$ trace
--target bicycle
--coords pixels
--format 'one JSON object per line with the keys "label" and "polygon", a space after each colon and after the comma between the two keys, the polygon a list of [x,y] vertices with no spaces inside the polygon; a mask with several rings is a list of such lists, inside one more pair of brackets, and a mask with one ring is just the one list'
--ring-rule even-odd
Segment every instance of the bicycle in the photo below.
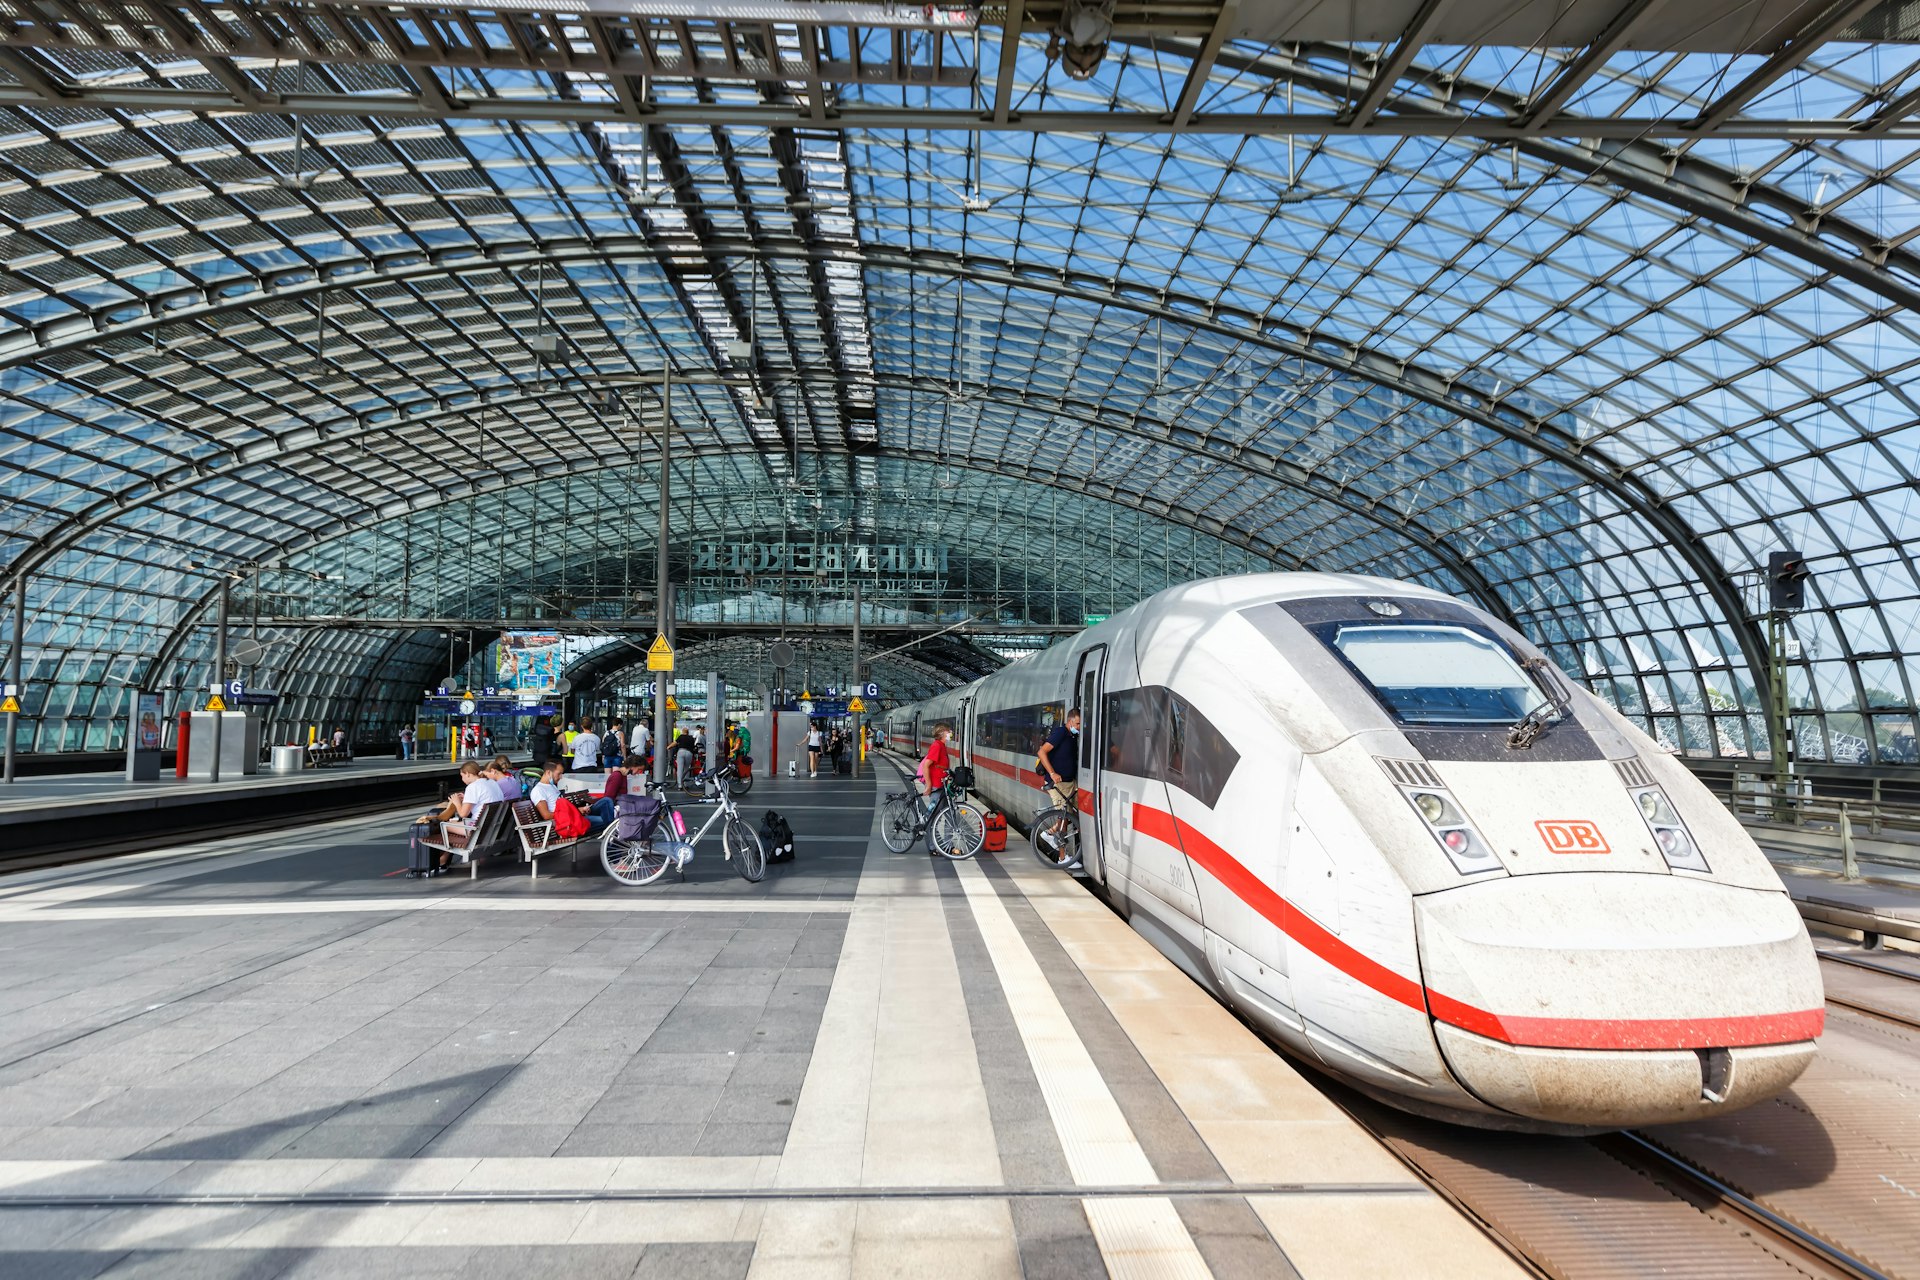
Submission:
{"label": "bicycle", "polygon": [[1082,865],[1079,847],[1080,832],[1077,812],[1060,801],[1058,793],[1049,788],[1048,793],[1054,797],[1055,803],[1036,810],[1030,828],[1030,844],[1037,859],[1051,869],[1073,870]]}
{"label": "bicycle", "polygon": [[686,824],[678,815],[668,785],[649,786],[650,794],[660,801],[661,809],[653,836],[642,839],[621,840],[618,819],[608,827],[601,841],[601,861],[609,876],[622,883],[637,886],[649,884],[660,878],[669,867],[684,868],[684,859],[673,846],[684,845],[689,851],[719,822],[724,856],[744,880],[757,883],[765,876],[766,852],[757,832],[738,813],[732,789],[726,784],[734,766],[726,765],[710,773],[697,775],[701,783],[701,797],[715,805],[714,811],[692,836],[682,836]]}
{"label": "bicycle", "polygon": [[[739,766],[743,760],[750,765],[751,757],[737,756],[722,769],[726,775],[726,786],[734,797],[744,796],[751,791],[754,781],[752,774],[740,775]],[[703,794],[703,781],[705,774],[689,773],[681,784],[682,789],[686,794],[698,796]]]}
{"label": "bicycle", "polygon": [[950,770],[931,808],[923,811],[919,796],[911,791],[889,793],[881,821],[883,841],[892,853],[904,854],[924,832],[930,852],[956,859],[973,858],[985,845],[985,825],[982,811],[965,800],[968,779],[964,765]]}

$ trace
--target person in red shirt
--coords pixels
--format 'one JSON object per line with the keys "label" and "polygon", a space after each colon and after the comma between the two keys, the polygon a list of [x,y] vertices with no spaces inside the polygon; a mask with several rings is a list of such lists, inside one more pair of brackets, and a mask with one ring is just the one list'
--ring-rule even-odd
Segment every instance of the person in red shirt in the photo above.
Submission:
{"label": "person in red shirt", "polygon": [[932,808],[952,763],[947,745],[952,733],[950,725],[942,724],[936,727],[922,766],[927,788],[926,796],[928,808]]}

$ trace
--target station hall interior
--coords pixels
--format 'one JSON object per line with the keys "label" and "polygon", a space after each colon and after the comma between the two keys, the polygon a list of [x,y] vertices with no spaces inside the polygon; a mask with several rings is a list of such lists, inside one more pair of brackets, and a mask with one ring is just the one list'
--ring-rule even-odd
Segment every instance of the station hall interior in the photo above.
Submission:
{"label": "station hall interior", "polygon": [[1920,5],[1910,0],[575,0],[5,0],[0,10],[0,1276],[1223,1277],[1920,1276],[1920,179]]}

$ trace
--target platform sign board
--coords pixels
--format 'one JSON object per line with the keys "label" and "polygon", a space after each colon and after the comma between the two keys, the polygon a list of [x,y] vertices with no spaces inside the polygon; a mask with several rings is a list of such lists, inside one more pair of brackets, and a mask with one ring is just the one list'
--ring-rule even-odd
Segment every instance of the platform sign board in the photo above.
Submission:
{"label": "platform sign board", "polygon": [[158,693],[133,691],[129,701],[129,725],[126,737],[127,745],[126,781],[158,781],[160,773],[165,713],[163,696]]}
{"label": "platform sign board", "polygon": [[664,635],[659,635],[647,651],[647,670],[654,672],[672,672],[674,668],[674,653],[671,645]]}

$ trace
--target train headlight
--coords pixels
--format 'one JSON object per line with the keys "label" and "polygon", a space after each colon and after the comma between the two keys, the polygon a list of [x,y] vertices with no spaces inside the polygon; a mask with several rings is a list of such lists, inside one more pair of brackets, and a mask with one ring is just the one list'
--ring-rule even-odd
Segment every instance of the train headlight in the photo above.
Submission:
{"label": "train headlight", "polygon": [[1707,873],[1710,868],[1702,852],[1660,788],[1646,787],[1632,790],[1635,802],[1664,860],[1671,869]]}
{"label": "train headlight", "polygon": [[1402,789],[1406,796],[1460,874],[1473,874],[1497,869],[1500,865],[1489,848],[1447,793],[1430,789]]}

